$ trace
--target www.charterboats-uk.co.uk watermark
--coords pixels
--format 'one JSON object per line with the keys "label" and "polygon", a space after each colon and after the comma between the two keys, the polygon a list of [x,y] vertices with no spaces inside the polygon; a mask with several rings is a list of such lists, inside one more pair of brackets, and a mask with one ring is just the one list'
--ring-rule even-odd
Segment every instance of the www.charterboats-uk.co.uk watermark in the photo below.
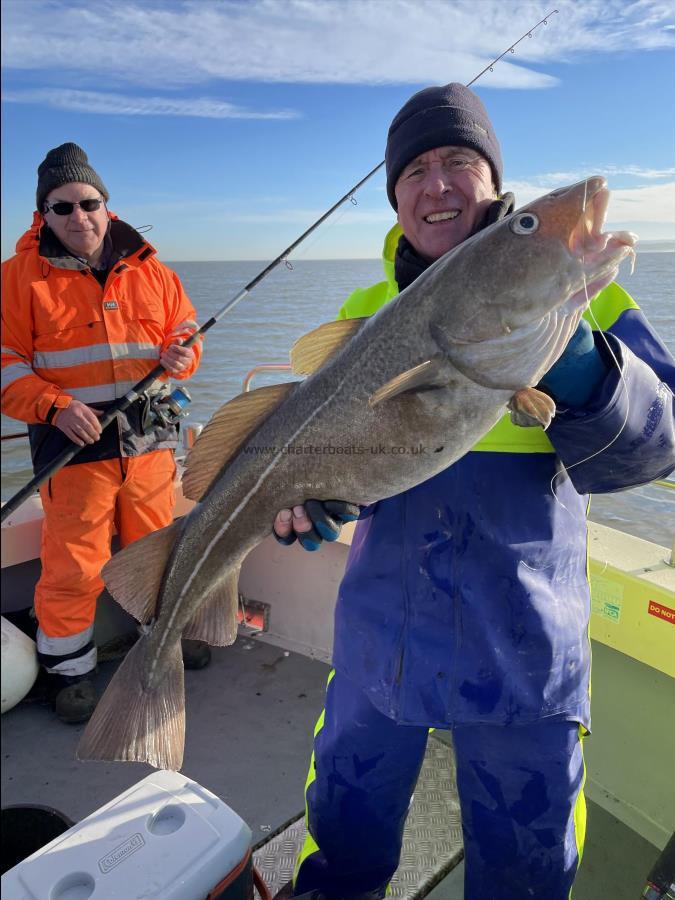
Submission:
{"label": "www.charterboats-uk.co.uk watermark", "polygon": [[242,448],[244,454],[257,456],[274,455],[280,454],[302,456],[308,455],[325,456],[399,455],[411,455],[418,456],[434,451],[421,444],[411,446],[401,445],[390,445],[383,443],[369,445],[359,445],[355,444],[343,445],[326,444],[322,445],[306,444],[290,444],[282,447],[272,446],[251,446]]}

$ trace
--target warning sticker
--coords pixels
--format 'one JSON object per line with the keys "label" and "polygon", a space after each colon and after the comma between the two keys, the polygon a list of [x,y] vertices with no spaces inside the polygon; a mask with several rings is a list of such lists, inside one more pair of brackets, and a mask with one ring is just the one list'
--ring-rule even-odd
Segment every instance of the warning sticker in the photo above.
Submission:
{"label": "warning sticker", "polygon": [[653,616],[669,621],[671,624],[675,624],[675,610],[663,604],[653,601],[648,601],[648,613]]}

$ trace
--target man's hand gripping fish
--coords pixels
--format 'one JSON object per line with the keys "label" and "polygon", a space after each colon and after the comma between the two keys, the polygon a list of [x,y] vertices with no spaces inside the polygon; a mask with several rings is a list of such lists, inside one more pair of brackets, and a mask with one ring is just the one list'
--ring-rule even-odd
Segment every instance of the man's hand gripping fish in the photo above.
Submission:
{"label": "man's hand gripping fish", "polygon": [[[245,556],[270,533],[276,511],[303,503],[308,493],[319,499],[345,498],[366,505],[409,489],[446,468],[472,448],[511,407],[518,422],[548,425],[554,410],[550,398],[531,389],[560,357],[590,298],[614,279],[622,259],[634,254],[632,234],[602,232],[609,194],[604,179],[593,177],[584,182],[550,193],[469,239],[437,261],[409,287],[371,318],[331,322],[302,337],[291,350],[294,372],[310,375],[303,381],[261,388],[235,398],[217,411],[189,454],[183,482],[184,494],[200,502],[182,520],[130,545],[110,560],[103,573],[107,587],[121,606],[143,623],[153,622],[151,631],[139,639],[117,671],[87,727],[77,751],[80,759],[145,761],[156,767],[179,769],[182,763],[185,731],[182,636],[225,647],[236,639],[239,571]],[[415,447],[417,452],[390,454],[390,447]]]}

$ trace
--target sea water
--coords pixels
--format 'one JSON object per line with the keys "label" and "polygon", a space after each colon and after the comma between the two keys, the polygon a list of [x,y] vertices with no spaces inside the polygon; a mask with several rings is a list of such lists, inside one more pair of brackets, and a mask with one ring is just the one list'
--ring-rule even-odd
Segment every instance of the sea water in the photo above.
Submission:
{"label": "sea water", "polygon": [[[185,383],[192,396],[187,423],[205,423],[224,402],[241,392],[243,379],[253,367],[263,364],[288,364],[288,350],[298,337],[324,322],[332,320],[347,295],[357,287],[366,287],[383,278],[380,260],[347,260],[313,261],[300,259],[289,267],[282,263],[226,316],[205,335],[203,362],[195,376]],[[590,518],[669,547],[675,531],[675,492],[650,485],[615,494],[593,496]],[[622,267],[618,281],[628,290],[672,352],[675,346],[675,320],[672,315],[673,289],[675,282],[675,249],[662,251],[639,249],[635,274],[630,275],[627,266]],[[168,262],[179,276],[196,309],[200,325],[214,315],[266,265],[261,261],[223,262]],[[31,478],[27,438],[2,442],[2,500],[7,500]],[[256,387],[294,377],[282,371],[255,375],[251,386]],[[2,417],[2,435],[26,431],[24,424]]]}

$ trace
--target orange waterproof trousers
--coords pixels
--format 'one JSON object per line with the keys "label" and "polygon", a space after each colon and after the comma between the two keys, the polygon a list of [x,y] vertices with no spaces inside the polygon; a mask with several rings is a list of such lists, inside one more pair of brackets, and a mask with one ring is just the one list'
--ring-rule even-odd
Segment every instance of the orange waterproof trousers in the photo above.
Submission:
{"label": "orange waterproof trousers", "polygon": [[[164,449],[131,458],[119,458],[66,466],[56,473],[40,490],[45,515],[42,533],[41,550],[42,575],[36,587],[34,605],[41,633],[50,638],[65,638],[85,632],[93,626],[97,598],[104,587],[100,571],[110,557],[114,525],[117,529],[123,546],[171,523],[173,518],[175,465],[173,451]],[[58,654],[59,640],[51,642],[49,652]],[[63,644],[65,652],[76,649],[67,642]]]}

